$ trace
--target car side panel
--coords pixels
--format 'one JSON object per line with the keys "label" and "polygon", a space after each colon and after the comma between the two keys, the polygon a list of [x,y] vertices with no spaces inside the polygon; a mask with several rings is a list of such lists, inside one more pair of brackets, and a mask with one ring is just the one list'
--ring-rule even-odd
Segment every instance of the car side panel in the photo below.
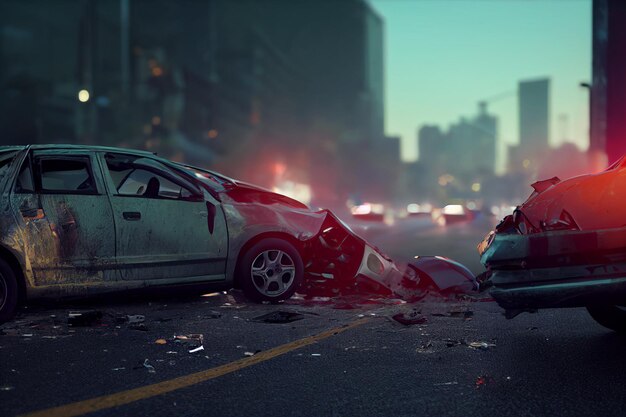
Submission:
{"label": "car side panel", "polygon": [[[116,232],[116,261],[118,265],[121,279],[125,281],[137,281],[178,279],[181,283],[187,279],[194,281],[225,281],[228,242],[228,233],[224,216],[219,204],[208,192],[204,192],[204,201],[191,201],[147,198],[118,195],[108,171],[103,152],[98,158],[105,180],[114,217]],[[136,213],[139,219],[125,219],[125,213]]]}
{"label": "car side panel", "polygon": [[[75,151],[67,153],[51,152],[45,155],[82,155],[89,156],[98,193],[94,195],[53,194],[39,193],[13,193],[11,198],[18,225],[22,232],[23,246],[29,269],[32,273],[33,285],[45,285],[115,281],[117,277],[114,264],[115,244],[115,237],[112,212],[101,177],[92,153]],[[32,211],[28,214],[24,214],[27,209]]]}

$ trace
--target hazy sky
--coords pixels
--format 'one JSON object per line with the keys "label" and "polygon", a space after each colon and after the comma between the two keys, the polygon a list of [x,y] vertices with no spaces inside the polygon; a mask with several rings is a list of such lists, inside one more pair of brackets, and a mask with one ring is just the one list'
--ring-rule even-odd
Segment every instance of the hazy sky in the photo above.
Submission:
{"label": "hazy sky", "polygon": [[[445,127],[462,117],[476,114],[478,101],[507,92],[517,92],[517,81],[547,76],[551,78],[550,104],[551,144],[557,145],[566,138],[585,150],[588,145],[588,92],[579,86],[580,81],[589,81],[591,77],[591,0],[369,0],[385,20],[386,74],[386,130],[389,135],[401,135],[403,160],[414,160],[417,156],[416,130],[422,124],[438,124]],[[518,142],[517,96],[513,94],[489,104],[489,111],[499,117],[499,133],[498,166],[504,167],[505,145]]]}

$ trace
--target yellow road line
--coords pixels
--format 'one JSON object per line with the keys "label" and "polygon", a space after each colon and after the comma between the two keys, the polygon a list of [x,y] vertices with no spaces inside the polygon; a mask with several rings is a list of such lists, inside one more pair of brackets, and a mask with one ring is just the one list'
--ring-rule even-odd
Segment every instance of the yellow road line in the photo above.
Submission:
{"label": "yellow road line", "polygon": [[271,359],[312,344],[363,324],[369,319],[364,318],[343,326],[331,329],[324,332],[291,342],[224,365],[158,383],[73,403],[65,405],[24,414],[19,417],[72,417],[120,406],[156,396],[187,387],[228,374]]}

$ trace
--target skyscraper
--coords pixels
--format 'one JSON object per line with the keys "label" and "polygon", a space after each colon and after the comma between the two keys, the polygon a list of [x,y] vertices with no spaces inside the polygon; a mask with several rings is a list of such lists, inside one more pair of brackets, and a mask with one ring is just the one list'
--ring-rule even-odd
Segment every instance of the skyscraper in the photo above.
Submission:
{"label": "skyscraper", "polygon": [[541,79],[523,81],[519,82],[519,141],[522,152],[531,153],[540,152],[548,148],[549,128],[549,78],[543,78]]}

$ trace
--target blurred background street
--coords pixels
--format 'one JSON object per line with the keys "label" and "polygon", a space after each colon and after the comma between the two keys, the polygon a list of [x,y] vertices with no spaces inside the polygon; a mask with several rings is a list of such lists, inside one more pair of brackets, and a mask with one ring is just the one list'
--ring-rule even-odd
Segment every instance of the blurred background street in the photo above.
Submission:
{"label": "blurred background street", "polygon": [[410,204],[441,208],[453,203],[502,217],[502,208],[518,205],[529,193],[531,181],[556,175],[563,178],[603,168],[623,150],[613,138],[613,106],[619,106],[618,90],[606,90],[607,77],[619,71],[619,25],[607,26],[606,17],[621,19],[619,2],[582,0],[525,2],[396,0],[263,0],[108,1],[88,0],[3,0],[0,6],[0,144],[79,143],[147,149],[172,159],[204,167],[284,193],[313,206],[341,210],[371,203],[385,210],[403,211]]}
{"label": "blurred background street", "polygon": [[[205,168],[293,197],[314,208],[330,208],[358,234],[401,263],[420,255],[441,255],[461,262],[475,274],[483,272],[475,246],[494,225],[528,197],[533,182],[555,176],[562,178],[600,171],[626,154],[626,2],[619,0],[93,0],[0,0],[0,145],[63,143],[113,146],[149,150],[167,158]],[[389,300],[344,310],[326,299],[312,304],[298,297],[278,305],[247,303],[236,290],[202,297],[188,294],[36,303],[21,309],[15,321],[0,326],[0,416],[14,416],[42,409],[42,416],[90,415],[351,416],[387,415],[478,416],[624,416],[624,340],[600,327],[581,309],[547,310],[505,321],[500,308],[486,297],[453,301],[429,300],[411,305]],[[153,387],[136,399],[125,391],[206,371],[211,375],[172,392]],[[276,324],[254,321],[259,315],[283,310],[301,315],[297,322]],[[69,326],[69,313],[75,310],[94,310],[103,316],[84,326]],[[425,318],[420,325],[404,326],[391,318],[400,312]],[[72,404],[110,393],[112,397],[93,408]],[[262,356],[292,342],[303,343],[269,357]],[[72,405],[53,412],[49,407]]]}

